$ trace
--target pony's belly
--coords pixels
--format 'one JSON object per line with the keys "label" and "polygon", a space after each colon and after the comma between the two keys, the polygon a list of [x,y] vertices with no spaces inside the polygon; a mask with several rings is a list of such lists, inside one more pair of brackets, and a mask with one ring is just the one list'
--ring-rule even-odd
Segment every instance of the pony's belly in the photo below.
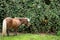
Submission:
{"label": "pony's belly", "polygon": [[12,25],[14,27],[19,27],[17,26],[21,25],[21,23],[18,19],[14,19]]}

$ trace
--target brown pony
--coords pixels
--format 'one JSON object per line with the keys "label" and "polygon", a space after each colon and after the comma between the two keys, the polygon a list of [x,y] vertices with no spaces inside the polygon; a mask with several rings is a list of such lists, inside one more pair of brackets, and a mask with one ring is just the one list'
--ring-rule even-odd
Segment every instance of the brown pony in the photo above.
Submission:
{"label": "brown pony", "polygon": [[9,31],[12,27],[14,29],[15,33],[15,35],[17,35],[17,31],[20,25],[25,24],[27,26],[31,25],[30,24],[30,19],[28,18],[20,18],[16,17],[14,18],[8,17],[3,20],[3,21],[2,34],[3,35],[8,35],[9,37]]}

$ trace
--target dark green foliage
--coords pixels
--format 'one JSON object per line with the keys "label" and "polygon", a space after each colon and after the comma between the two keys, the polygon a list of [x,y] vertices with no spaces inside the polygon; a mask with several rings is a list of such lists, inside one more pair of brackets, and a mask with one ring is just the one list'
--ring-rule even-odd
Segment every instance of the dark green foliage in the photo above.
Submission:
{"label": "dark green foliage", "polygon": [[[0,23],[2,23],[2,20],[6,17],[27,17],[31,19],[30,23],[31,21],[31,26],[29,27],[25,27],[21,26],[19,29],[19,31],[23,31],[35,33],[41,32],[50,33],[52,32],[55,33],[60,29],[60,1],[58,0],[0,0],[0,16],[1,20],[0,18]],[[49,3],[48,4],[48,2],[49,2]]]}

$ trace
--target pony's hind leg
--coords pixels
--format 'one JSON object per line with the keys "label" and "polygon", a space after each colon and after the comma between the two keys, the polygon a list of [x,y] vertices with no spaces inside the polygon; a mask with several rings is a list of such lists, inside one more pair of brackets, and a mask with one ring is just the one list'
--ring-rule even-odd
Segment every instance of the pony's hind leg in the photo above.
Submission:
{"label": "pony's hind leg", "polygon": [[7,29],[7,36],[9,36],[9,29]]}
{"label": "pony's hind leg", "polygon": [[15,28],[14,31],[14,35],[17,35],[17,28]]}

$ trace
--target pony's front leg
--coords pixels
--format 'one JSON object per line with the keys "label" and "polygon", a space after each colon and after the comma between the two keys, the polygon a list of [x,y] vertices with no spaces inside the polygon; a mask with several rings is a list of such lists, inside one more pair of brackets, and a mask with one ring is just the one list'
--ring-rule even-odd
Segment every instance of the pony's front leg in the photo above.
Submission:
{"label": "pony's front leg", "polygon": [[15,28],[14,31],[14,35],[17,35],[17,28]]}
{"label": "pony's front leg", "polygon": [[9,29],[7,29],[7,36],[9,36]]}

